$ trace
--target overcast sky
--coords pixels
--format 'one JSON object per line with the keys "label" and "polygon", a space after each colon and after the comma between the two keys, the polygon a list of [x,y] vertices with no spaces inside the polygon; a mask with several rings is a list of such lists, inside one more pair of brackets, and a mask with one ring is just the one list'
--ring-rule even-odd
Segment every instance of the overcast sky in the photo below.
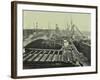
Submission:
{"label": "overcast sky", "polygon": [[90,33],[91,25],[91,15],[90,14],[86,14],[85,12],[85,14],[81,13],[72,13],[58,12],[52,12],[38,11],[30,11],[26,10],[28,11],[23,11],[23,15],[24,13],[23,18],[23,23],[24,29],[34,29],[37,22],[38,22],[38,28],[43,29],[47,28],[45,29],[47,29],[49,24],[50,27],[49,28],[54,29],[55,29],[55,25],[58,24],[58,27],[61,29],[65,29],[65,26],[66,28],[68,23],[69,25],[72,19],[72,22],[80,29],[78,30],[85,31],[89,31]]}

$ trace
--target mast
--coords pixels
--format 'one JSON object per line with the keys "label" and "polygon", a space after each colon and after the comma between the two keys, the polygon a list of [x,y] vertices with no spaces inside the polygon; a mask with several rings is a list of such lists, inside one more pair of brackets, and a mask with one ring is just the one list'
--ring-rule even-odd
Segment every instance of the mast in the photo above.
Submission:
{"label": "mast", "polygon": [[36,33],[38,33],[37,29],[38,31],[38,22],[36,22],[36,27],[35,25],[36,29]]}

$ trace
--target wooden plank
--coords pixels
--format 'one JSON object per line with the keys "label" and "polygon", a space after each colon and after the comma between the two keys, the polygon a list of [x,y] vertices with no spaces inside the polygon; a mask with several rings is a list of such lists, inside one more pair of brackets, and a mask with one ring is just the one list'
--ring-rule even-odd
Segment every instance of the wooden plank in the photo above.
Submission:
{"label": "wooden plank", "polygon": [[59,55],[60,51],[58,51],[57,56],[57,60],[55,61],[59,61]]}
{"label": "wooden plank", "polygon": [[51,53],[51,50],[50,50],[47,55],[47,56],[44,61],[46,61]]}
{"label": "wooden plank", "polygon": [[43,51],[41,50],[50,51],[59,51],[59,49],[42,49],[34,48],[30,48],[30,50],[38,50]]}
{"label": "wooden plank", "polygon": [[55,54],[52,60],[52,62],[58,61],[57,60],[57,54]]}
{"label": "wooden plank", "polygon": [[64,59],[66,59],[64,54],[62,54],[62,60],[60,61],[65,62],[67,61]]}
{"label": "wooden plank", "polygon": [[59,54],[59,62],[62,62],[62,56],[63,55]]}
{"label": "wooden plank", "polygon": [[47,52],[43,50],[42,53],[40,53],[36,59],[33,60],[35,61],[39,61],[42,57],[44,54],[45,53]]}
{"label": "wooden plank", "polygon": [[32,60],[33,61],[39,56],[42,51],[39,51],[37,54]]}
{"label": "wooden plank", "polygon": [[29,53],[25,58],[24,56],[23,61],[28,61],[26,60],[30,58],[32,54],[31,53],[34,51],[31,51],[30,54]]}
{"label": "wooden plank", "polygon": [[32,61],[32,60],[36,55],[35,54],[39,51],[34,51],[36,52],[32,53],[31,57],[26,61]]}
{"label": "wooden plank", "polygon": [[47,51],[44,50],[43,54],[41,56],[38,61],[40,61],[43,57]]}
{"label": "wooden plank", "polygon": [[34,60],[35,61],[39,61],[39,60],[43,54],[42,53],[38,55]]}
{"label": "wooden plank", "polygon": [[62,51],[60,51],[59,54],[59,61],[62,62]]}
{"label": "wooden plank", "polygon": [[30,54],[32,52],[34,52],[32,50],[27,53],[24,53],[23,58],[24,58]]}
{"label": "wooden plank", "polygon": [[44,54],[44,56],[39,60],[43,62],[44,62],[48,55],[49,54]]}
{"label": "wooden plank", "polygon": [[52,61],[55,54],[55,50],[52,54],[53,54],[51,58],[51,62]]}
{"label": "wooden plank", "polygon": [[50,54],[47,60],[45,61],[51,61],[52,55],[54,54]]}

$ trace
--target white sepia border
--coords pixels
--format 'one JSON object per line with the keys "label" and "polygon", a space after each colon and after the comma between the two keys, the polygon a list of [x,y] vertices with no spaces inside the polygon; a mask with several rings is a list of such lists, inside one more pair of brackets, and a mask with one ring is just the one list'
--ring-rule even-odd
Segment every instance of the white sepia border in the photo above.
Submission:
{"label": "white sepia border", "polygon": [[[70,7],[65,7],[55,6],[35,5],[29,4],[31,5],[23,4],[17,4],[17,76],[26,76],[45,75],[56,74],[60,74],[67,73],[65,74],[71,73],[75,73],[90,72],[95,72],[96,70],[96,9],[92,8],[94,9],[90,8]],[[23,57],[22,50],[23,44],[22,46],[23,41],[22,43],[23,39],[23,34],[22,36],[23,32],[22,19],[22,11],[25,10],[34,10],[53,11],[69,12],[77,12],[86,13],[90,13],[91,15],[91,47],[92,45],[91,50],[91,66],[85,67],[87,66],[83,67],[70,67],[64,68],[66,67],[60,68],[53,68],[55,69],[51,68],[37,69],[31,69],[23,70],[23,59],[22,61]]]}

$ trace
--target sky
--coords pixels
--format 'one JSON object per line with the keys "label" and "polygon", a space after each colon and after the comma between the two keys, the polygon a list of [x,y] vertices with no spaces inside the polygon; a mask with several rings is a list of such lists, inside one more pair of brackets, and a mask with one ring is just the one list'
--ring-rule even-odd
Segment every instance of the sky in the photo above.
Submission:
{"label": "sky", "polygon": [[50,30],[51,29],[55,29],[56,24],[58,24],[59,29],[63,29],[61,30],[65,29],[66,26],[67,28],[67,24],[71,24],[71,21],[77,26],[80,31],[89,31],[90,33],[91,27],[91,14],[85,13],[75,13],[69,12],[71,13],[63,12],[52,12],[48,11],[50,12],[44,11],[34,11],[24,10],[23,13],[23,23],[24,29],[34,29],[36,25],[36,23],[38,24],[38,28],[41,29],[47,29],[49,25]]}

